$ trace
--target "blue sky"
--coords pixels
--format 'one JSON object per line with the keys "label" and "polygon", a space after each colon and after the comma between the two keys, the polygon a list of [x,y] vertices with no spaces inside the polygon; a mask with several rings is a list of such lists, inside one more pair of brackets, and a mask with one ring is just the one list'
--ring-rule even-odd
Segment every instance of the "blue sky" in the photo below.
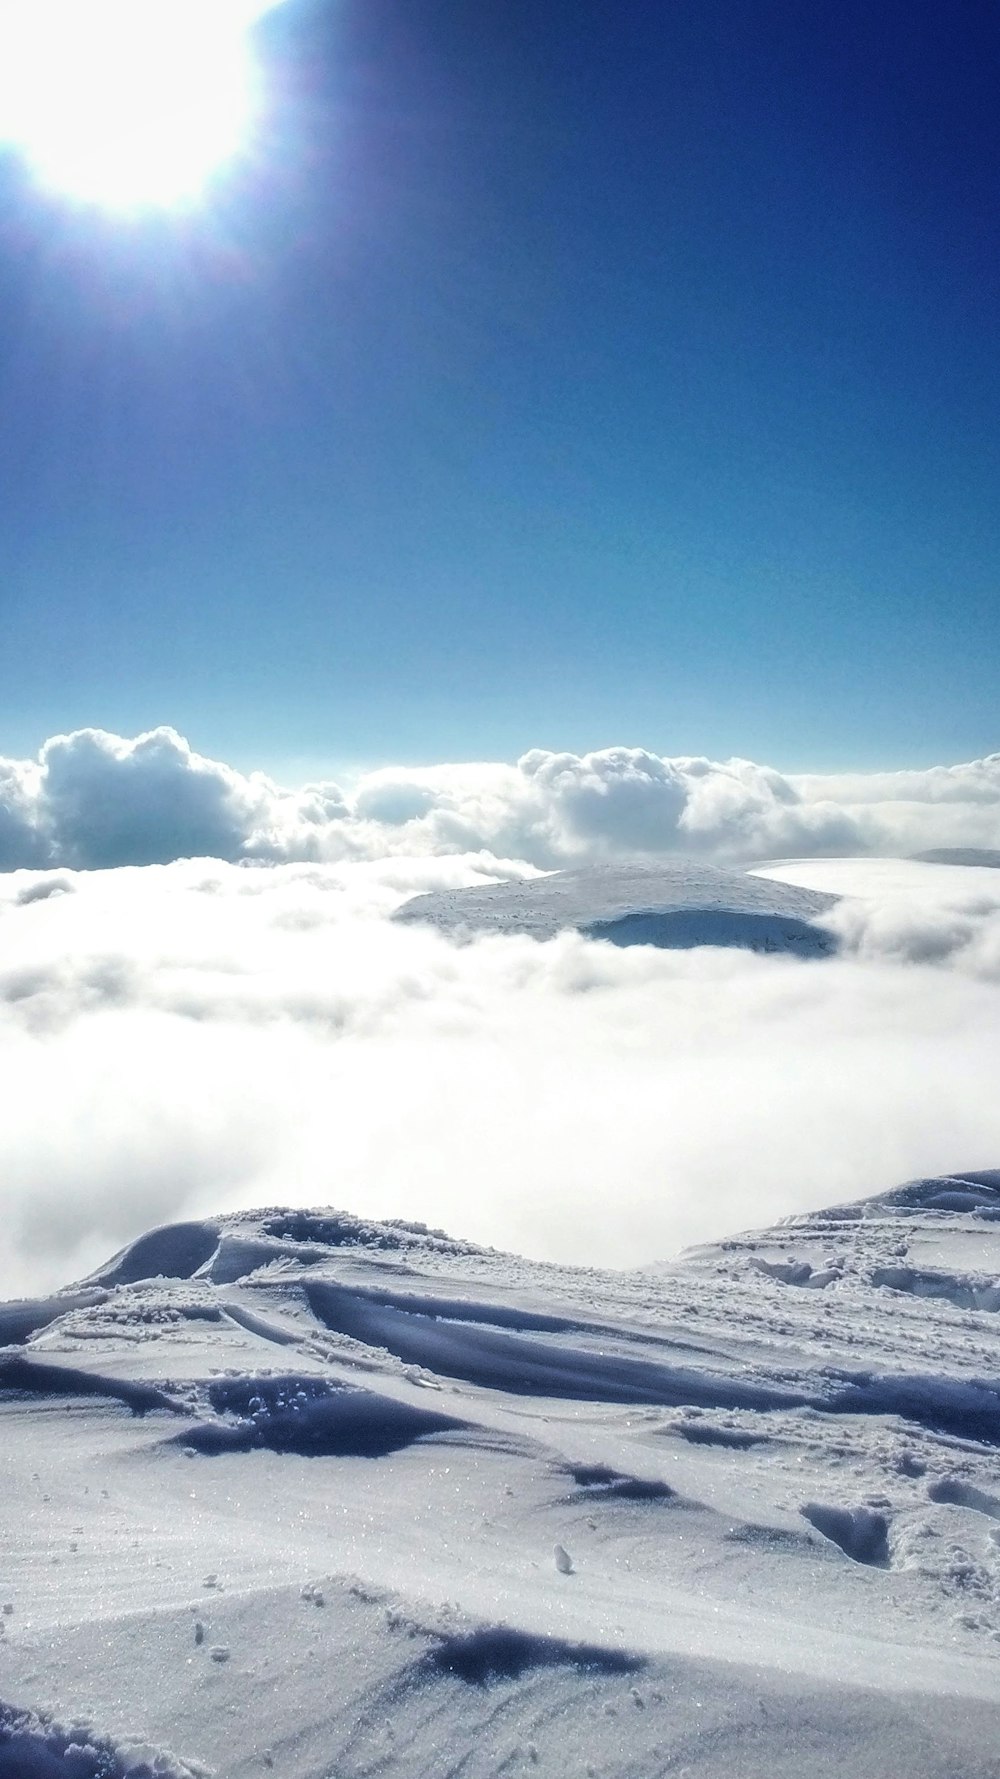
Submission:
{"label": "blue sky", "polygon": [[10,153],[0,161],[0,754],[32,754],[47,735],[90,723],[126,734],[170,722],[205,753],[291,775],[359,764],[516,756],[526,748],[638,743],[668,753],[744,754],[792,769],[967,759],[997,749],[996,688],[1000,656],[1000,442],[997,225],[1000,215],[999,17],[988,3],[804,5],[794,0],[288,0],[259,29],[274,100],[266,149],[199,213],[126,223],[43,196]]}

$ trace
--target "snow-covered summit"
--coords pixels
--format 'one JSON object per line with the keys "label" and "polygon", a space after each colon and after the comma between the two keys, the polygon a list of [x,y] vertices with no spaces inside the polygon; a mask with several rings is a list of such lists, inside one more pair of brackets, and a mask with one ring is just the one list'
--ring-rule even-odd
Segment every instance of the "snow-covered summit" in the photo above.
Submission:
{"label": "snow-covered summit", "polygon": [[1000,1173],[971,1172],[907,1187],[701,1248],[655,1269],[624,1274],[540,1265],[405,1223],[377,1224],[339,1212],[265,1209],[152,1230],[87,1280],[44,1301],[0,1308],[0,1625],[0,1779],[282,1774],[283,1779],[539,1774],[844,1779],[996,1779],[1000,1643],[1000,1284]]}
{"label": "snow-covered summit", "polygon": [[559,871],[526,879],[423,894],[406,902],[396,913],[397,920],[427,922],[447,932],[523,933],[542,940],[569,928],[619,944],[645,943],[666,947],[718,945],[823,956],[834,949],[833,936],[817,924],[837,898],[822,892],[693,861],[681,860],[659,863],[612,864]]}

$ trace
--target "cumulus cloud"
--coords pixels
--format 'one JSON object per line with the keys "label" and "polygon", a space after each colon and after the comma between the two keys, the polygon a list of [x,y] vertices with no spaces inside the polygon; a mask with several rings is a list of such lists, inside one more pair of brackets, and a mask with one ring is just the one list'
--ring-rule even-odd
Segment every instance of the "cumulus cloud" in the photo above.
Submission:
{"label": "cumulus cloud", "polygon": [[0,870],[46,863],[50,848],[40,829],[38,818],[39,799],[37,771],[30,763],[0,760]]}
{"label": "cumulus cloud", "polygon": [[49,837],[60,862],[70,865],[162,863],[185,857],[211,855],[228,859],[238,856],[262,800],[263,789],[221,765],[201,758],[173,731],[162,727],[130,742],[92,729],[50,739],[41,751],[38,784],[39,826]]}
{"label": "cumulus cloud", "polygon": [[[497,867],[481,853],[249,869],[207,861],[93,872],[16,872],[0,880],[0,1069],[6,1110],[0,1133],[0,1208],[5,1234],[0,1297],[68,1281],[155,1222],[248,1204],[336,1204],[368,1215],[419,1218],[486,1242],[569,1262],[639,1264],[693,1241],[892,1184],[906,1176],[998,1162],[1000,1114],[993,1078],[1000,1037],[1000,987],[989,956],[1000,915],[977,881],[961,908],[966,941],[927,944],[927,933],[956,933],[955,871],[914,865],[926,888],[863,876],[874,867],[829,862],[811,872],[853,874],[854,900],[838,909],[847,954],[819,963],[717,950],[622,950],[568,933],[541,944],[521,936],[494,936],[458,947],[440,933],[388,920],[397,904],[417,891],[481,881]],[[899,942],[906,921],[923,923],[921,943]]]}
{"label": "cumulus cloud", "polygon": [[533,749],[514,764],[487,762],[380,770],[366,774],[350,792],[327,782],[293,790],[198,755],[173,729],[160,728],[130,740],[89,728],[47,741],[36,761],[0,761],[0,868],[62,866],[90,869],[203,856],[232,860],[328,862],[484,851],[544,869],[612,857],[691,854],[730,863],[779,856],[914,852],[936,847],[994,847],[1000,844],[1000,755],[963,765],[891,774],[795,776],[741,758],[722,762],[691,756],[666,757],[637,747],[610,747],[583,754]]}
{"label": "cumulus cloud", "polygon": [[807,805],[822,796],[833,800],[849,819],[860,841],[870,850],[909,853],[939,848],[995,849],[1000,841],[1000,753],[973,762],[889,773],[845,774],[828,776],[802,775],[790,779]]}

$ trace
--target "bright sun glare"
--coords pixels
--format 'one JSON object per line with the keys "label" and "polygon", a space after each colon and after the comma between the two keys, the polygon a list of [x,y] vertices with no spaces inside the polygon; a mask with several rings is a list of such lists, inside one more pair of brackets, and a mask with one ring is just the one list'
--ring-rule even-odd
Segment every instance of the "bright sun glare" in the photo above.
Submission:
{"label": "bright sun glare", "polygon": [[250,145],[262,100],[261,81],[250,38],[250,26],[276,0],[0,0],[0,142],[19,151],[40,183],[73,199],[124,212],[180,206],[198,199],[212,175]]}

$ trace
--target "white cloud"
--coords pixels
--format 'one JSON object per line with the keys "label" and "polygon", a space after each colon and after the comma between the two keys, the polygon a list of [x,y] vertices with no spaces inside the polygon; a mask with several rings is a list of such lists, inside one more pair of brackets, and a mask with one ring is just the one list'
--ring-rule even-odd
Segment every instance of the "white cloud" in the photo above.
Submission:
{"label": "white cloud", "polygon": [[0,870],[44,864],[49,856],[49,848],[37,824],[38,801],[37,772],[29,763],[0,760]]}
{"label": "white cloud", "polygon": [[822,923],[836,933],[843,952],[864,959],[917,963],[946,963],[982,980],[1000,981],[1000,871],[993,868],[954,866],[890,859],[803,861],[767,869],[761,874],[832,893],[843,898]]}
{"label": "white cloud", "polygon": [[482,762],[414,768],[384,768],[364,776],[350,795],[333,783],[290,790],[198,755],[170,728],[160,728],[130,741],[98,730],[82,730],[47,741],[36,762],[0,761],[0,869],[47,864],[88,868],[165,862],[184,857],[318,862],[485,851],[543,868],[610,857],[688,853],[726,862],[792,855],[913,852],[936,847],[1000,847],[1000,755],[963,765],[889,774],[796,777],[750,761],[661,756],[640,748],[609,747],[581,755],[533,749],[515,764]]}
{"label": "white cloud", "polygon": [[[436,932],[389,922],[385,915],[412,892],[480,880],[491,862],[478,855],[247,869],[210,861],[89,873],[15,873],[0,880],[0,1068],[6,1113],[0,1130],[0,1208],[5,1234],[0,1297],[69,1279],[154,1222],[250,1203],[338,1204],[366,1214],[417,1217],[493,1244],[566,1260],[636,1264],[742,1225],[889,1185],[908,1175],[998,1162],[1000,1114],[993,1077],[1000,1046],[1000,987],[990,959],[998,911],[977,885],[961,909],[962,944],[900,943],[901,886],[877,882],[853,911],[838,910],[850,954],[819,964],[726,951],[621,950],[567,933],[547,943],[501,936],[458,947]],[[911,888],[909,918],[957,932],[951,871],[917,866],[928,874],[922,914]]]}
{"label": "white cloud", "polygon": [[101,731],[85,730],[48,740],[41,752],[38,786],[39,826],[47,833],[58,862],[71,865],[163,863],[179,857],[210,855],[231,858],[239,855],[248,830],[270,789],[262,782],[257,785],[220,764],[202,759],[173,731],[163,727],[129,742]]}
{"label": "white cloud", "polygon": [[1000,845],[1000,753],[979,760],[956,765],[887,773],[794,776],[791,781],[807,804],[825,795],[841,808],[865,847],[877,852],[897,851],[904,854],[938,848],[969,847],[991,849]]}

